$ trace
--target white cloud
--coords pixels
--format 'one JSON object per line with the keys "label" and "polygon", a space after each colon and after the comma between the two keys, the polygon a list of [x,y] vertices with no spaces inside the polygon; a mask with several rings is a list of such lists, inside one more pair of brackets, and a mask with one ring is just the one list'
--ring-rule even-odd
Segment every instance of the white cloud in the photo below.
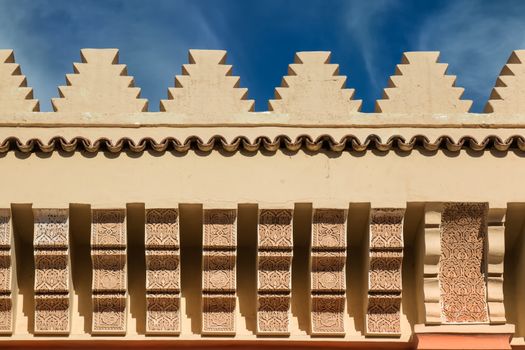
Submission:
{"label": "white cloud", "polygon": [[463,0],[453,2],[441,11],[428,17],[423,24],[416,37],[417,46],[418,50],[436,50],[441,51],[441,61],[450,64],[449,72],[458,76],[457,85],[464,87],[466,96],[475,100],[474,110],[481,111],[494,84],[495,80],[506,61],[512,50],[525,48],[525,22],[522,17],[525,12],[525,2],[511,1],[480,2]]}

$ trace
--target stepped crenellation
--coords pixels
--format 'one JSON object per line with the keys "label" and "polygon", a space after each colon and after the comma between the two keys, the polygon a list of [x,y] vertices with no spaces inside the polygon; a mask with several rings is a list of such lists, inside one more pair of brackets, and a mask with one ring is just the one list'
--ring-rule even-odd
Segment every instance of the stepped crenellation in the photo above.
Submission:
{"label": "stepped crenellation", "polygon": [[[288,115],[287,121],[309,121],[339,118],[360,114],[361,100],[354,99],[355,89],[346,87],[346,76],[340,75],[338,64],[330,63],[331,52],[326,51],[296,52],[294,63],[290,64],[280,87],[275,88],[275,98],[268,101],[268,109],[271,113]],[[226,50],[189,50],[189,64],[182,65],[182,74],[175,77],[175,86],[168,88],[168,98],[160,101],[160,111],[174,113],[187,116],[187,120],[214,121],[237,115],[250,115],[254,110],[254,101],[248,98],[248,88],[240,88],[240,77],[232,75],[232,66],[226,64]],[[66,74],[66,85],[58,88],[60,97],[51,99],[54,112],[105,113],[138,113],[148,111],[148,100],[140,98],[140,88],[134,86],[133,76],[128,76],[126,65],[118,63],[118,49],[81,49],[82,63],[74,63],[74,74]],[[469,112],[473,101],[461,99],[464,89],[455,85],[456,76],[446,74],[448,64],[438,62],[439,52],[405,52],[391,77],[381,99],[376,100],[375,112],[385,114],[418,113],[436,115],[464,114]],[[484,110],[485,113],[523,113],[524,50],[515,50],[500,73]],[[19,67],[15,62],[13,50],[0,50],[0,112],[7,113],[38,111],[39,107]]]}

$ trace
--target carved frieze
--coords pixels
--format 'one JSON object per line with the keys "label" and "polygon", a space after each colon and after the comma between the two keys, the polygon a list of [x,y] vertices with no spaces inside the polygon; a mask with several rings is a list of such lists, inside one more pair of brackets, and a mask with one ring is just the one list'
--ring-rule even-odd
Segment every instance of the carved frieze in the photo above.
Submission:
{"label": "carved frieze", "polygon": [[146,209],[145,218],[146,275],[146,306],[147,310],[146,329],[147,334],[180,334],[180,272],[179,215],[177,209],[154,208],[156,209]]}
{"label": "carved frieze", "polygon": [[347,210],[341,209],[314,209],[312,221],[311,272],[311,335],[328,335],[332,336],[345,334],[344,321],[346,283],[345,278],[346,250],[346,232]]}
{"label": "carved frieze", "polygon": [[202,303],[203,316],[202,321],[202,333],[209,335],[231,335],[235,334],[236,286],[236,273],[237,211],[233,209],[204,209],[204,215],[202,277],[202,288],[203,292]]}
{"label": "carved frieze", "polygon": [[293,243],[293,234],[292,227],[293,211],[289,209],[260,209],[258,221],[257,292],[257,334],[262,335],[281,335],[289,333],[290,304],[291,296],[291,270]]}
{"label": "carved frieze", "polygon": [[70,296],[69,240],[69,216],[68,209],[34,209],[34,236],[35,284],[35,321],[34,326],[36,334],[68,334],[70,330],[71,319]]}
{"label": "carved frieze", "polygon": [[13,252],[14,251],[13,242],[11,218],[11,213],[10,209],[0,209],[0,334],[11,334],[14,329],[15,316],[14,307],[14,301],[16,297],[15,292],[15,279],[13,266],[15,262]]}
{"label": "carved frieze", "polygon": [[368,296],[368,302],[366,316],[366,335],[397,336],[401,333],[400,311],[401,303],[401,273],[403,250],[403,227],[404,209],[372,209],[370,216]]}
{"label": "carved frieze", "polygon": [[93,311],[92,330],[93,334],[125,334],[126,330],[127,280],[126,275],[126,209],[92,209],[91,254],[93,269],[92,291],[93,295]]}

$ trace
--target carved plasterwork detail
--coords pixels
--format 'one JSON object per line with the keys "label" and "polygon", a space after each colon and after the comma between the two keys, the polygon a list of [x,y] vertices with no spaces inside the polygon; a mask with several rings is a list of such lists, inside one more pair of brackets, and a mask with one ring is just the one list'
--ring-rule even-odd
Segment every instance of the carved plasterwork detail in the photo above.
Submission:
{"label": "carved plasterwork detail", "polygon": [[370,333],[376,333],[382,335],[396,335],[400,333],[400,318],[401,298],[400,294],[375,294],[369,296],[368,300],[367,315],[367,331]]}
{"label": "carved plasterwork detail", "polygon": [[203,303],[203,311],[202,334],[219,335],[235,334],[236,287],[236,273],[237,211],[233,209],[204,209],[203,249],[203,273],[202,277]]}
{"label": "carved plasterwork detail", "polygon": [[400,311],[401,301],[401,274],[403,251],[403,229],[404,209],[372,209],[370,218],[368,296],[368,302],[366,316],[366,335],[397,336],[401,333]]}
{"label": "carved plasterwork detail", "polygon": [[35,334],[69,334],[71,321],[70,296],[69,241],[69,214],[67,209],[34,209],[34,232],[35,288]]}
{"label": "carved plasterwork detail", "polygon": [[177,209],[166,209],[156,208],[154,209],[146,209],[145,226],[146,270],[146,299],[147,309],[146,330],[147,334],[180,334],[180,260],[179,215]]}
{"label": "carved plasterwork detail", "polygon": [[15,262],[13,258],[13,254],[14,248],[12,242],[13,242],[11,216],[11,212],[10,209],[0,209],[0,334],[11,334],[14,329],[15,316],[14,307],[14,301],[16,297],[15,293],[16,289],[14,285],[15,279],[13,266]]}
{"label": "carved plasterwork detail", "polygon": [[439,262],[439,278],[442,319],[444,323],[478,323],[489,322],[486,298],[485,271],[485,241],[487,234],[487,217],[488,205],[484,203],[446,203],[444,207],[441,219],[441,254]]}
{"label": "carved plasterwork detail", "polygon": [[258,230],[257,281],[257,334],[262,335],[283,335],[289,333],[290,304],[291,294],[291,270],[293,243],[293,234],[292,227],[293,211],[288,209],[260,209],[259,214]]}
{"label": "carved plasterwork detail", "polygon": [[92,289],[93,293],[93,317],[92,330],[93,334],[125,334],[126,330],[127,279],[126,274],[126,224],[125,219],[126,213],[125,209],[92,209],[91,254],[93,269]]}
{"label": "carved plasterwork detail", "polygon": [[345,277],[346,253],[346,232],[347,210],[341,209],[314,209],[312,223],[311,270],[311,334],[316,335],[345,335],[344,327],[345,295],[346,288]]}

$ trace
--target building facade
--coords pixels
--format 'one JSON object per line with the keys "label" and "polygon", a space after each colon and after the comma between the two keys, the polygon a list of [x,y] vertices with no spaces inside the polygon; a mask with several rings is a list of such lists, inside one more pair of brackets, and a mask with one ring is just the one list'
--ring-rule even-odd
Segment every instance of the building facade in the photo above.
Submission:
{"label": "building facade", "polygon": [[253,102],[232,72],[224,51],[193,50],[158,112],[147,112],[148,106],[114,49],[85,49],[52,103],[55,112],[42,112],[10,50],[0,51],[0,237],[0,347],[134,347],[227,348],[476,349],[525,349],[525,186],[520,185],[525,175],[525,51],[514,51],[502,70],[483,113],[469,113],[471,101],[461,99],[462,92],[434,52],[407,52],[391,77],[374,113],[364,113],[327,52],[298,52],[266,112],[253,112]]}

